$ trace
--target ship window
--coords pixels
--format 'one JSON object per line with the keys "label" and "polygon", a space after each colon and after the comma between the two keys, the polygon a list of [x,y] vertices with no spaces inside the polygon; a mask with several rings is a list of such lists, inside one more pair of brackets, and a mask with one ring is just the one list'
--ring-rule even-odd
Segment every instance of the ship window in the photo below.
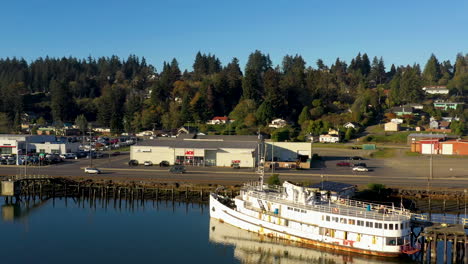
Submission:
{"label": "ship window", "polygon": [[373,228],[373,222],[369,222],[369,226],[367,227]]}
{"label": "ship window", "polygon": [[358,220],[357,221],[357,225],[360,226],[364,226],[364,221]]}
{"label": "ship window", "polygon": [[404,228],[404,226],[402,222],[400,225],[400,229],[403,230]]}
{"label": "ship window", "polygon": [[396,239],[391,237],[387,237],[386,240],[386,245],[396,245]]}
{"label": "ship window", "polygon": [[395,224],[395,230],[398,230],[399,225],[397,224]]}
{"label": "ship window", "polygon": [[389,224],[389,230],[393,230],[393,224]]}
{"label": "ship window", "polygon": [[355,225],[355,220],[353,219],[348,219],[348,224]]}
{"label": "ship window", "polygon": [[375,228],[383,229],[382,228],[382,223],[375,223]]}
{"label": "ship window", "polygon": [[346,218],[340,218],[340,223],[342,223],[346,224],[347,220],[346,222]]}
{"label": "ship window", "polygon": [[326,221],[330,221],[330,216],[326,216]]}
{"label": "ship window", "polygon": [[388,229],[388,225],[386,224],[384,224],[384,229]]}
{"label": "ship window", "polygon": [[338,222],[339,220],[339,218],[337,217],[332,217],[332,221],[334,222]]}

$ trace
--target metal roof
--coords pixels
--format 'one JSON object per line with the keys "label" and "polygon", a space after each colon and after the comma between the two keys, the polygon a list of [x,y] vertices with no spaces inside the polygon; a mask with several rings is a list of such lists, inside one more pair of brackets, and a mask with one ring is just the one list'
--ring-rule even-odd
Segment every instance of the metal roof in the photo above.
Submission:
{"label": "metal roof", "polygon": [[259,137],[256,135],[197,135],[196,138],[201,140],[206,139],[206,140],[213,139],[227,141],[255,141],[255,142],[259,141]]}
{"label": "metal roof", "polygon": [[437,134],[421,133],[411,133],[413,134],[409,134],[408,137],[417,137],[434,138],[444,138],[448,136],[444,134]]}
{"label": "metal roof", "polygon": [[249,149],[254,150],[258,147],[258,143],[253,141],[216,141],[210,140],[212,141],[204,140],[147,140],[139,143],[138,142],[138,146],[144,146],[177,148],[194,149],[218,149],[222,148],[245,149]]}

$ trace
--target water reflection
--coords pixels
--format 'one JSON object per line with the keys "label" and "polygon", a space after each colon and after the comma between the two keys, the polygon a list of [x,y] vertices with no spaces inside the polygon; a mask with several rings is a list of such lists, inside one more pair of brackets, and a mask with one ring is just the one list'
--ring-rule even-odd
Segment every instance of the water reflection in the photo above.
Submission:
{"label": "water reflection", "polygon": [[345,263],[347,264],[352,263],[356,264],[365,263],[412,263],[405,259],[394,259],[371,257],[343,252],[337,252],[309,246],[302,246],[296,243],[275,239],[249,232],[219,221],[215,219],[210,219],[209,238],[211,242],[234,246],[234,256],[243,263],[250,264],[250,263],[263,264],[277,263],[286,264],[324,263],[333,264]]}
{"label": "water reflection", "polygon": [[43,206],[47,203],[48,199],[43,200],[24,200],[26,201],[19,200],[13,201],[15,202],[5,200],[1,206],[2,220],[6,222],[9,222],[23,218],[25,218],[31,213],[37,210]]}

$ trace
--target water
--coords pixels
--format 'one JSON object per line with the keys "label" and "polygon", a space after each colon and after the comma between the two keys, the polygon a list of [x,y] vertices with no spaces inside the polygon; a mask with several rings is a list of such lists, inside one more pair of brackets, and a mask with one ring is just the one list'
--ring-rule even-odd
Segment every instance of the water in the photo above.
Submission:
{"label": "water", "polygon": [[372,258],[314,248],[303,248],[296,245],[259,236],[210,219],[207,205],[160,201],[136,202],[132,204],[100,201],[93,203],[69,198],[25,203],[7,204],[1,198],[2,219],[0,223],[0,239],[1,263],[81,263],[217,263],[333,263],[407,263],[409,260],[395,260]]}

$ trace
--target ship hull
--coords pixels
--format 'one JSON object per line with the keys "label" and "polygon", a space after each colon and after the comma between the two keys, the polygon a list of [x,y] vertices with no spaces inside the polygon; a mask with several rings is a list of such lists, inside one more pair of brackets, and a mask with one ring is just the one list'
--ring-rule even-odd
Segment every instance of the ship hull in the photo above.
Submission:
{"label": "ship hull", "polygon": [[351,242],[349,246],[339,245],[338,243],[328,242],[302,237],[287,231],[284,226],[273,224],[241,213],[223,204],[212,194],[210,196],[210,217],[217,219],[222,222],[226,223],[245,230],[272,237],[276,237],[288,241],[292,241],[307,245],[315,246],[350,252],[375,256],[388,257],[398,257],[403,254],[400,252],[386,252],[369,250],[353,247]]}

